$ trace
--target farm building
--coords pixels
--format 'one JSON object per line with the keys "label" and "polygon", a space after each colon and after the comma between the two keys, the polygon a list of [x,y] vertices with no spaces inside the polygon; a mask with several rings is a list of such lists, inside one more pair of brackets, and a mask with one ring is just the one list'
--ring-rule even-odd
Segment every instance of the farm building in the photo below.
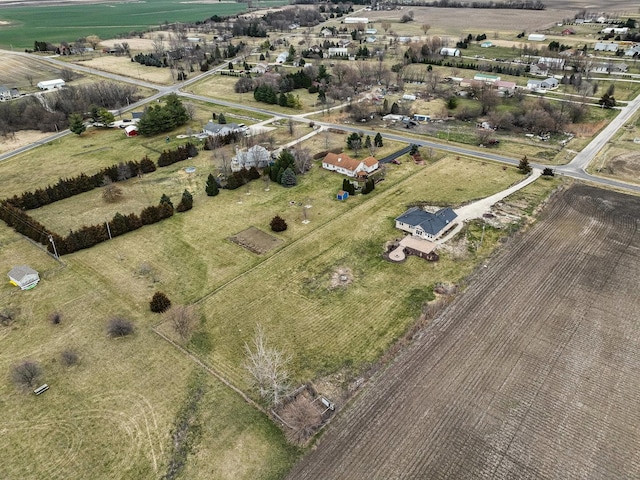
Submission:
{"label": "farm building", "polygon": [[491,83],[491,84],[501,80],[500,76],[493,75],[481,73],[478,73],[474,75],[474,79],[475,81],[479,81],[487,83]]}
{"label": "farm building", "polygon": [[341,201],[342,201],[346,200],[349,196],[348,192],[344,191],[345,190],[340,190],[337,194],[337,199]]}
{"label": "farm building", "polygon": [[379,165],[377,160],[373,157],[368,157],[363,160],[354,159],[343,153],[340,154],[328,153],[322,161],[322,167],[327,170],[334,171],[351,177],[362,176],[366,177],[369,174],[377,170]]}
{"label": "farm building", "polygon": [[0,101],[4,101],[19,97],[20,95],[17,88],[9,88],[4,86],[0,86]]}
{"label": "farm building", "polygon": [[377,33],[377,29],[373,28],[369,28],[365,29],[365,34],[368,35],[376,35]]}
{"label": "farm building", "polygon": [[452,56],[457,57],[461,56],[461,54],[460,49],[443,47],[440,51],[440,55],[445,56]]}
{"label": "farm building", "polygon": [[414,113],[413,118],[415,121],[430,121],[431,118],[430,115],[422,114],[415,114]]}
{"label": "farm building", "polygon": [[15,267],[10,270],[8,274],[10,281],[10,283],[21,288],[21,290],[27,290],[32,288],[36,286],[40,280],[38,272],[29,267],[25,265],[21,265]]}
{"label": "farm building", "polygon": [[515,91],[516,87],[516,83],[514,82],[498,80],[493,83],[493,87],[495,87],[499,92],[503,92],[512,93]]}
{"label": "farm building", "polygon": [[324,38],[330,37],[334,35],[332,30],[331,30],[327,28],[323,28],[320,33],[322,37],[326,37]]}
{"label": "farm building", "polygon": [[634,45],[633,47],[629,48],[624,51],[624,55],[627,56],[637,57],[640,56],[640,45]]}
{"label": "farm building", "polygon": [[615,43],[597,42],[594,47],[595,52],[596,51],[608,51],[615,52],[618,50],[619,44]]}
{"label": "farm building", "polygon": [[546,39],[546,35],[542,34],[529,34],[528,37],[528,41],[545,41]]}
{"label": "farm building", "polygon": [[332,47],[328,48],[328,57],[345,56],[345,58],[348,54],[348,49],[345,47]]}
{"label": "farm building", "polygon": [[457,214],[449,207],[440,210],[435,213],[428,212],[418,207],[412,207],[400,216],[395,219],[396,224],[396,228],[412,234],[414,236],[427,240],[434,240],[457,218]]}
{"label": "farm building", "polygon": [[261,168],[266,167],[269,163],[271,159],[271,155],[267,149],[259,145],[255,145],[248,149],[241,150],[236,147],[236,154],[231,161],[231,171],[236,172],[244,168],[248,169],[252,167]]}
{"label": "farm building", "polygon": [[124,128],[124,132],[127,137],[131,137],[138,136],[138,127],[135,125],[129,125]]}
{"label": "farm building", "polygon": [[628,33],[628,27],[610,27],[602,29],[601,33],[606,34],[624,34]]}
{"label": "farm building", "polygon": [[61,88],[65,85],[65,81],[61,79],[56,79],[52,80],[44,81],[38,83],[36,86],[42,90],[52,90],[56,88]]}
{"label": "farm building", "polygon": [[366,17],[347,17],[343,20],[345,24],[365,24],[365,25],[369,23],[369,19]]}
{"label": "farm building", "polygon": [[482,48],[488,48],[493,46],[493,43],[490,41],[485,41],[480,44],[481,49]]}
{"label": "farm building", "polygon": [[528,80],[527,84],[527,88],[531,90],[544,89],[552,89],[558,87],[559,83],[558,80],[552,77],[550,77],[544,80],[538,80],[532,79]]}
{"label": "farm building", "polygon": [[276,59],[276,63],[281,64],[285,63],[287,60],[289,55],[290,54],[286,51],[279,54]]}
{"label": "farm building", "polygon": [[540,57],[536,60],[538,64],[546,64],[549,68],[562,70],[565,68],[566,60],[562,58],[552,57]]}

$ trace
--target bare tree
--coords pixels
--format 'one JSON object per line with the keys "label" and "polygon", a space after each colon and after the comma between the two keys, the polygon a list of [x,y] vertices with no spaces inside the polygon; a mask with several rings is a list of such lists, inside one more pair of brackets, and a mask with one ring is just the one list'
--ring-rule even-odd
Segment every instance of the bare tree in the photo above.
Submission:
{"label": "bare tree", "polygon": [[23,360],[23,361],[13,366],[11,373],[11,378],[15,384],[24,388],[29,388],[36,384],[42,373],[42,370],[38,363],[30,360]]}
{"label": "bare tree", "polygon": [[79,361],[79,356],[76,350],[71,348],[67,348],[60,355],[61,361],[64,366],[69,366],[76,365]]}
{"label": "bare tree", "polygon": [[322,423],[322,416],[320,410],[305,396],[300,396],[284,407],[280,415],[290,428],[285,433],[288,440],[294,444],[301,445],[305,443],[313,434]]}
{"label": "bare tree", "polygon": [[295,131],[295,125],[292,119],[289,119],[287,124],[288,128],[289,135],[292,136],[294,135]]}
{"label": "bare tree", "polygon": [[29,82],[30,86],[33,87],[34,77],[32,73],[26,73],[25,75],[25,79]]}
{"label": "bare tree", "polygon": [[296,173],[303,174],[310,170],[312,163],[312,157],[309,149],[304,149],[297,146],[293,151]]}
{"label": "bare tree", "polygon": [[104,187],[102,194],[104,201],[108,203],[114,203],[120,200],[123,196],[123,192],[121,188],[105,177],[105,180],[103,181]]}
{"label": "bare tree", "polygon": [[291,361],[291,357],[284,354],[278,350],[267,345],[264,329],[259,325],[257,325],[252,347],[245,343],[245,350],[246,356],[245,367],[251,376],[253,385],[257,390],[261,398],[273,405],[279,404],[282,396],[286,393],[289,388],[289,377],[286,368]]}
{"label": "bare tree", "polygon": [[96,50],[101,41],[101,39],[96,35],[90,35],[86,37],[87,44],[88,42],[89,44],[93,50]]}
{"label": "bare tree", "polygon": [[420,27],[426,36],[429,30],[430,30],[431,26],[430,24],[424,24]]}
{"label": "bare tree", "polygon": [[165,320],[168,321],[176,333],[180,336],[181,340],[185,343],[189,341],[197,325],[197,317],[195,309],[191,306],[174,305],[164,314]]}
{"label": "bare tree", "polygon": [[382,22],[381,25],[386,34],[387,33],[391,26],[391,23],[389,22]]}
{"label": "bare tree", "polygon": [[129,320],[121,317],[113,317],[108,321],[107,328],[107,333],[112,337],[124,337],[129,335],[134,332],[134,327],[133,323]]}
{"label": "bare tree", "polygon": [[73,71],[69,68],[65,67],[60,70],[60,78],[64,80],[65,82],[69,82],[73,80],[74,76],[74,75]]}

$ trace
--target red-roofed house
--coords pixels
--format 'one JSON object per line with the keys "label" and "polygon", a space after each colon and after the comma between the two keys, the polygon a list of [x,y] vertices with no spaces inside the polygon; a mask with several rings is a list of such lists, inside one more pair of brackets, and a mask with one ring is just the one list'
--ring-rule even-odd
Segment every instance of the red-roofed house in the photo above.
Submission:
{"label": "red-roofed house", "polygon": [[338,154],[332,153],[328,153],[322,161],[322,167],[328,170],[337,172],[351,177],[355,177],[361,175],[366,177],[369,174],[378,169],[379,163],[374,157],[368,157],[361,161],[356,159],[354,159],[343,153]]}

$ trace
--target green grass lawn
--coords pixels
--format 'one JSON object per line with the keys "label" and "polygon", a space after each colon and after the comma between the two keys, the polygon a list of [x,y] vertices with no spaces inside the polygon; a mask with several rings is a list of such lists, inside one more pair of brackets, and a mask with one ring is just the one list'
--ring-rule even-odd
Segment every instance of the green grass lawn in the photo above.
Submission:
{"label": "green grass lawn", "polygon": [[[213,15],[226,16],[236,14],[246,9],[246,5],[241,3],[228,3],[212,4],[193,2],[183,2],[176,0],[155,0],[151,2],[124,2],[108,1],[94,4],[17,7],[3,7],[0,11],[0,20],[11,24],[0,26],[0,45],[4,48],[33,48],[35,40],[57,43],[63,41],[74,42],[79,38],[91,35],[97,35],[104,39],[131,32],[142,32],[153,26],[157,26],[167,22],[193,22],[205,19]],[[252,3],[254,7],[281,5],[283,1],[269,0]]]}

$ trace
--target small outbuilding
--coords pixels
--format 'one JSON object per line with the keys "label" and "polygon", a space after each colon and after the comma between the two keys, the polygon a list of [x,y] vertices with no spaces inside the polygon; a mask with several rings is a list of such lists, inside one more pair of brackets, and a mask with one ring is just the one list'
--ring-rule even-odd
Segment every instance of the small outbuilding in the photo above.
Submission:
{"label": "small outbuilding", "polygon": [[130,137],[138,136],[138,127],[135,125],[129,125],[124,128],[125,136]]}
{"label": "small outbuilding", "polygon": [[460,57],[461,53],[460,49],[456,48],[452,48],[442,47],[440,51],[440,55],[443,56],[449,56]]}
{"label": "small outbuilding", "polygon": [[347,199],[349,197],[349,193],[343,190],[340,190],[337,194],[337,199],[341,201],[343,201]]}
{"label": "small outbuilding", "polygon": [[37,84],[37,87],[42,90],[52,90],[57,88],[61,88],[65,86],[65,81],[62,79],[53,79],[55,80],[42,81]]}
{"label": "small outbuilding", "polygon": [[528,41],[545,41],[546,39],[546,35],[542,34],[537,34],[533,33],[528,35]]}
{"label": "small outbuilding", "polygon": [[40,280],[38,272],[26,265],[20,265],[12,268],[8,274],[10,281],[10,283],[24,290],[28,290],[35,287]]}

